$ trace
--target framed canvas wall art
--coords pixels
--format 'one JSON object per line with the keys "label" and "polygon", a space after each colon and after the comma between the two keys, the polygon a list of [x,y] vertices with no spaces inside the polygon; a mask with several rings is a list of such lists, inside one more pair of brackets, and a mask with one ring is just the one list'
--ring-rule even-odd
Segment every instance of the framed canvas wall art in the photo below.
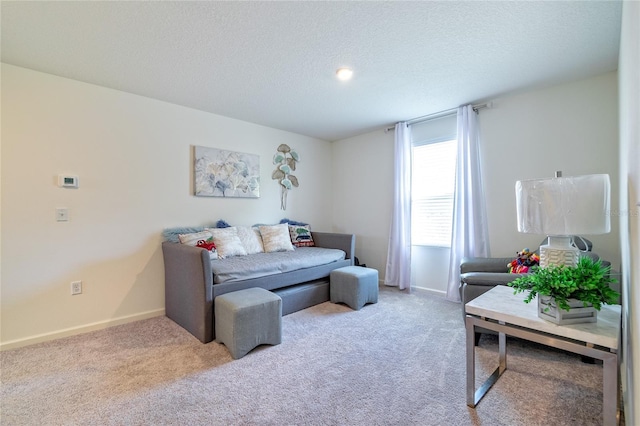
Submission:
{"label": "framed canvas wall art", "polygon": [[194,191],[196,196],[215,197],[232,197],[259,198],[260,176],[260,161],[258,155],[198,146],[194,146]]}

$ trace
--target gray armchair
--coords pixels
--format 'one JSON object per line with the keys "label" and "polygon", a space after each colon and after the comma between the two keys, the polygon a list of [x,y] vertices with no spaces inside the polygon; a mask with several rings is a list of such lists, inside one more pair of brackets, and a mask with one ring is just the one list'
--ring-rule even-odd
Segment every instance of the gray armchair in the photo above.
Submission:
{"label": "gray armchair", "polygon": [[509,273],[508,265],[514,258],[463,258],[460,265],[460,284],[459,288],[461,300],[463,305],[481,295],[497,285],[505,285],[522,276],[522,274],[517,274]]}
{"label": "gray armchair", "polygon": [[[466,315],[465,304],[498,285],[505,285],[522,276],[522,274],[509,273],[508,265],[514,258],[463,258],[460,265],[460,283],[459,287],[460,297],[462,304],[462,316],[464,321]],[[475,333],[475,344],[477,345],[482,333],[495,333],[485,329],[477,329],[481,331]]]}

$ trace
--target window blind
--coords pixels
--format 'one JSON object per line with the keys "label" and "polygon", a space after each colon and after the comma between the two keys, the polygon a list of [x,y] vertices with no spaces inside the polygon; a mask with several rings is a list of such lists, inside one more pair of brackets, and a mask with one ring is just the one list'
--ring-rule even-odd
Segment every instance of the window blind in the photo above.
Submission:
{"label": "window blind", "polygon": [[455,188],[456,140],[448,140],[448,141],[414,145],[413,150],[412,181],[412,245],[421,245],[449,247],[451,238],[454,186]]}

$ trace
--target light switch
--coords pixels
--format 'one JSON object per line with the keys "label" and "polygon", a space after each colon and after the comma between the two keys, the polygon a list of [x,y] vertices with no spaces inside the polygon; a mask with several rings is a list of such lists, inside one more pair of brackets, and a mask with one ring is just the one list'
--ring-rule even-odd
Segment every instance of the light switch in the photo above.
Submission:
{"label": "light switch", "polygon": [[69,215],[68,210],[67,208],[57,208],[56,211],[56,217],[57,221],[61,222],[70,220],[69,219]]}

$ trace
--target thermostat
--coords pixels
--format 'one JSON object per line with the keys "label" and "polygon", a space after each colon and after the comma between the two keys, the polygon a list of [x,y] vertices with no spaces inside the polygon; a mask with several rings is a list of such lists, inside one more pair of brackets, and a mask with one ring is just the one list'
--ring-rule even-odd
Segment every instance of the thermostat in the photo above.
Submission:
{"label": "thermostat", "polygon": [[76,176],[64,175],[60,174],[58,177],[58,184],[60,187],[73,188],[79,188],[78,177]]}

